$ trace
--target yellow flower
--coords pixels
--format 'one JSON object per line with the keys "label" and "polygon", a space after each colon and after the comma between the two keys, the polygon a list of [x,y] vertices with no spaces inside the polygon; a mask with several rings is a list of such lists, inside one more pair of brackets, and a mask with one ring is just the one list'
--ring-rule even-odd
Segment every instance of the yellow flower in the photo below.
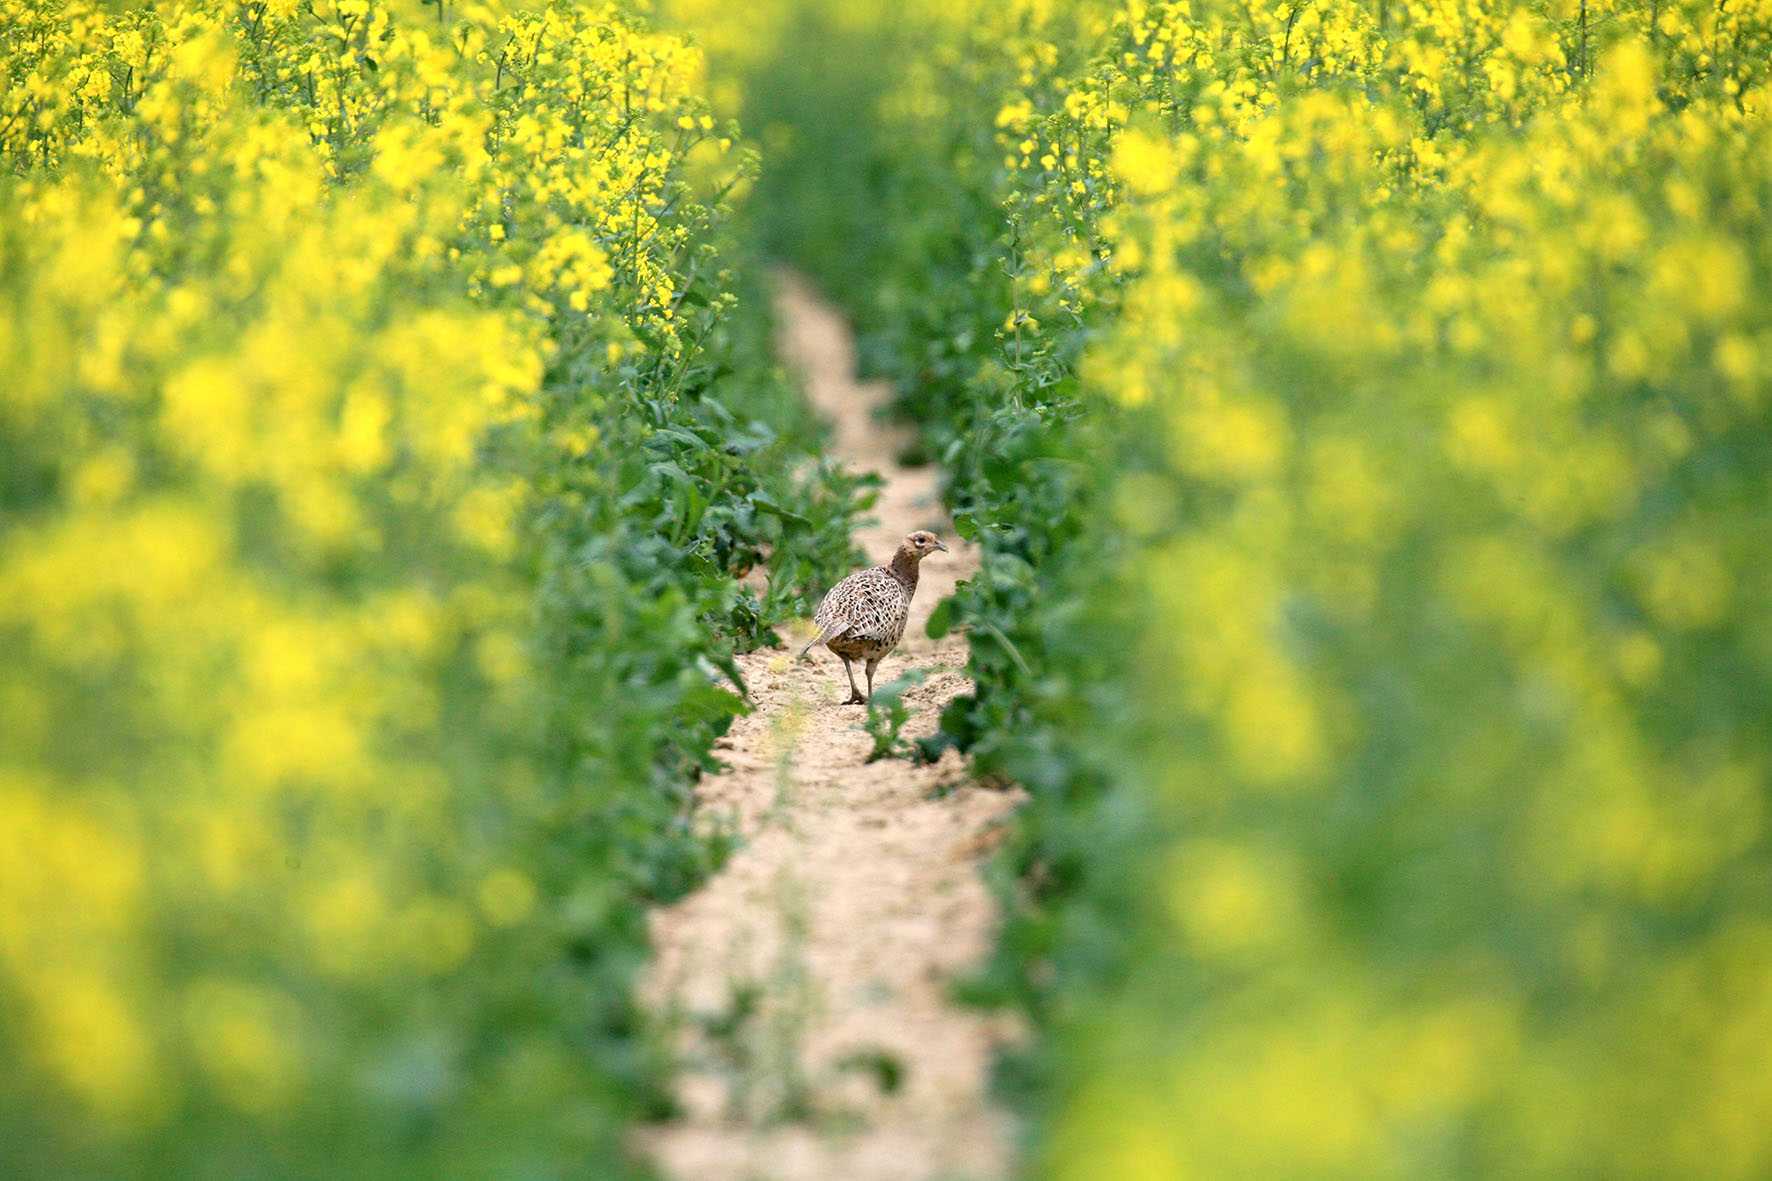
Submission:
{"label": "yellow flower", "polygon": [[1170,143],[1145,132],[1133,129],[1121,133],[1115,140],[1112,157],[1113,172],[1134,194],[1144,197],[1154,197],[1171,190],[1179,178],[1180,163]]}
{"label": "yellow flower", "polygon": [[65,1084],[101,1115],[114,1118],[143,1116],[157,1107],[154,1050],[147,1030],[110,983],[92,976],[56,973],[41,981],[36,990],[40,1017],[41,1056],[49,1062]]}
{"label": "yellow flower", "polygon": [[193,1049],[225,1103],[243,1112],[260,1113],[272,1112],[292,1099],[304,1071],[300,1047],[302,1015],[292,999],[265,988],[241,982],[218,979],[199,982],[184,994],[184,1017]]}

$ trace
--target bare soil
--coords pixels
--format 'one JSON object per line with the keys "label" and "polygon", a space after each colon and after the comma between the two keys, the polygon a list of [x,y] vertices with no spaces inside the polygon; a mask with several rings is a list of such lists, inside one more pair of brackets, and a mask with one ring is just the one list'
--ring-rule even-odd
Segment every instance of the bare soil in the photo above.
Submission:
{"label": "bare soil", "polygon": [[[1006,1020],[955,1003],[950,987],[987,953],[997,922],[996,906],[977,872],[1019,793],[979,787],[953,751],[932,767],[890,758],[869,764],[863,707],[840,705],[848,690],[837,658],[820,648],[803,662],[792,656],[811,634],[808,623],[789,652],[762,650],[739,659],[756,709],[736,722],[719,750],[730,770],[700,783],[696,802],[701,823],[730,826],[742,843],[721,871],[694,894],[649,916],[655,957],[641,994],[675,1038],[680,1119],[645,1130],[637,1146],[666,1176],[691,1181],[984,1181],[1007,1174],[1011,1130],[1006,1115],[990,1103],[986,1080],[995,1049],[1016,1033]],[[873,415],[889,394],[882,384],[857,382],[848,326],[801,282],[786,275],[777,294],[781,355],[803,375],[809,398],[834,427],[833,451],[853,469],[878,471],[884,479],[876,516],[857,536],[872,561],[885,561],[905,532],[935,529],[954,551],[926,559],[904,642],[880,667],[876,686],[913,667],[929,675],[906,693],[908,737],[933,733],[943,705],[970,688],[963,637],[928,640],[923,627],[933,606],[976,568],[976,556],[952,534],[938,501],[935,470],[896,465],[905,438]]]}

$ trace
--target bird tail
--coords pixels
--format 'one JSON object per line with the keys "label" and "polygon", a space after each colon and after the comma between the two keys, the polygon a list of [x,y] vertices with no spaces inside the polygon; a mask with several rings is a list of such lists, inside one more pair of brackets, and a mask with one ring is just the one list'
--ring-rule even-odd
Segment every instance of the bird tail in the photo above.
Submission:
{"label": "bird tail", "polygon": [[803,660],[811,648],[835,638],[848,628],[848,620],[838,618],[825,623],[818,634],[808,642],[797,657]]}

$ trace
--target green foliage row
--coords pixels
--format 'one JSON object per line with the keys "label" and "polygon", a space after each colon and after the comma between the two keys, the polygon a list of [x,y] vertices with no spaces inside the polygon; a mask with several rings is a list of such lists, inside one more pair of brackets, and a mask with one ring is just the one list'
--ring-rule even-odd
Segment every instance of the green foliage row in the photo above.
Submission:
{"label": "green foliage row", "polygon": [[0,1172],[9,1177],[628,1176],[627,1125],[662,1106],[658,1060],[629,994],[645,952],[644,906],[687,890],[720,854],[688,826],[688,786],[743,703],[732,654],[759,644],[850,563],[856,483],[819,460],[820,431],[772,359],[766,293],[732,217],[755,163],[707,110],[699,54],[620,4],[176,3],[144,8],[73,2],[0,4],[0,659]]}

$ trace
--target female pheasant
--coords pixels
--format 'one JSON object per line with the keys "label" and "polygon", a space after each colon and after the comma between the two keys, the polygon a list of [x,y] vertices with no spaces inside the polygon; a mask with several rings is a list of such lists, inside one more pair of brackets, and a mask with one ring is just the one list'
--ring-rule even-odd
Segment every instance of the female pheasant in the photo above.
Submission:
{"label": "female pheasant", "polygon": [[[910,605],[918,583],[920,560],[937,549],[946,553],[948,548],[935,534],[920,530],[906,535],[889,564],[861,570],[844,578],[825,595],[813,619],[820,631],[799,654],[803,659],[813,646],[823,643],[842,660],[852,694],[843,704],[865,704],[871,697],[874,672],[881,659],[895,647],[903,635]],[[863,660],[868,689],[865,697],[855,684],[850,661]]]}

